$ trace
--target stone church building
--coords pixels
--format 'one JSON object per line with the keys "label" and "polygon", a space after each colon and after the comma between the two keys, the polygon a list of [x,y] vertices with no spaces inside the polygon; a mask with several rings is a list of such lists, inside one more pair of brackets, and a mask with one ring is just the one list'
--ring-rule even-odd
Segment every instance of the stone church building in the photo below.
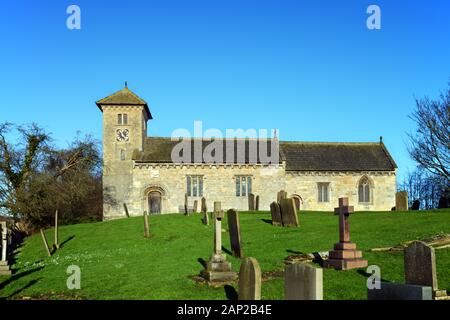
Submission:
{"label": "stone church building", "polygon": [[[260,196],[260,210],[269,210],[270,203],[276,200],[278,190],[283,190],[295,200],[298,209],[332,211],[337,205],[339,197],[346,196],[356,210],[391,210],[395,205],[396,181],[396,165],[382,141],[362,143],[279,141],[279,163],[274,165],[257,160],[249,161],[249,157],[239,158],[234,155],[231,162],[215,163],[207,163],[201,160],[190,163],[174,163],[171,158],[172,150],[179,141],[161,137],[147,137],[147,124],[152,117],[148,104],[126,87],[121,90],[96,102],[103,115],[103,159],[104,219],[110,219],[126,217],[127,211],[130,216],[139,215],[146,211],[152,214],[181,212],[187,195],[189,208],[197,199],[199,210],[202,196],[206,198],[208,210],[212,210],[214,201],[221,201],[223,209],[234,208],[240,210],[248,210],[248,193]],[[244,145],[247,153],[252,139],[247,139]],[[264,140],[270,146],[277,138]],[[202,141],[201,148],[205,149],[210,142]],[[224,158],[229,150],[224,148]]]}

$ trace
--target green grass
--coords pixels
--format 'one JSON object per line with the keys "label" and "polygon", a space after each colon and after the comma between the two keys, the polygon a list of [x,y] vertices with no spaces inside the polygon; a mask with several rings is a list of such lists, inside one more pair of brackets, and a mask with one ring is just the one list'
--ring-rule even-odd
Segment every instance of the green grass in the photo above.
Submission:
{"label": "green grass", "polygon": [[[162,215],[150,217],[151,239],[143,238],[143,219],[139,217],[112,221],[64,226],[60,228],[60,240],[64,245],[51,257],[47,257],[39,234],[29,237],[15,253],[12,277],[0,276],[0,297],[9,299],[25,297],[57,299],[66,298],[101,299],[227,299],[227,293],[224,287],[215,288],[194,282],[189,276],[197,276],[202,269],[199,259],[208,260],[213,248],[213,226],[202,226],[199,213],[189,217],[181,215]],[[270,213],[240,213],[241,229],[245,255],[257,259],[263,272],[283,270],[283,259],[294,252],[305,253],[330,250],[338,238],[338,218],[331,213],[319,212],[302,212],[299,216],[301,226],[297,228],[287,228],[275,227],[270,224]],[[351,238],[363,252],[370,265],[374,264],[380,266],[382,279],[397,282],[404,282],[402,252],[368,252],[369,248],[391,246],[409,240],[422,238],[442,233],[450,233],[450,210],[437,210],[422,212],[357,212],[350,217]],[[361,270],[338,271],[326,269],[324,273],[324,299],[367,299],[366,277]],[[450,291],[450,249],[436,250],[437,269],[439,286]],[[262,283],[262,299],[283,299],[284,279],[275,278]],[[73,264],[81,267],[81,290],[67,290],[67,267]],[[227,259],[231,261],[233,270],[239,271],[240,260],[227,255]],[[224,247],[230,249],[228,233],[223,233]],[[47,240],[52,244],[53,234],[51,229],[47,231]],[[222,228],[227,229],[226,218]]]}

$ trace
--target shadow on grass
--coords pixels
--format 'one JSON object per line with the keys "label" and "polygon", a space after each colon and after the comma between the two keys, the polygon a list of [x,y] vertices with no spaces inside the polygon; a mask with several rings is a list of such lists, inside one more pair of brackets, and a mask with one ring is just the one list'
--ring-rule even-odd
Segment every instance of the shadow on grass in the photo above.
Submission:
{"label": "shadow on grass", "polygon": [[75,235],[73,235],[71,236],[63,241],[63,242],[60,243],[59,247],[60,249],[68,242],[75,238]]}
{"label": "shadow on grass", "polygon": [[40,279],[35,279],[28,282],[28,284],[27,284],[21,288],[17,290],[8,296],[4,298],[0,298],[3,300],[6,300],[11,298],[20,293],[26,289],[30,287],[39,282],[42,278],[38,278]]}
{"label": "shadow on grass", "polygon": [[225,285],[224,288],[226,296],[228,300],[238,300],[238,294],[236,290],[233,286],[229,285]]}
{"label": "shadow on grass", "polygon": [[197,261],[201,264],[204,269],[208,268],[207,267],[207,262],[202,258],[198,258]]}
{"label": "shadow on grass", "polygon": [[287,254],[288,253],[300,255],[304,253],[302,252],[289,249],[286,249]]}
{"label": "shadow on grass", "polygon": [[[357,271],[358,275],[359,274],[367,278],[368,278],[374,274],[371,273],[367,273],[366,271],[359,269]],[[391,281],[381,278],[380,278],[380,281],[383,282],[389,282],[387,283],[391,282]]]}
{"label": "shadow on grass", "polygon": [[5,287],[14,281],[15,281],[23,277],[33,273],[40,270],[44,268],[42,265],[41,267],[39,267],[26,271],[13,275],[5,281],[4,280],[1,284],[0,282],[0,290],[4,289]]}
{"label": "shadow on grass", "polygon": [[222,252],[223,250],[226,254],[230,255],[233,255],[233,253],[229,250],[223,246],[222,247]]}
{"label": "shadow on grass", "polygon": [[262,221],[268,224],[271,224],[272,226],[272,220],[270,219],[261,219]]}

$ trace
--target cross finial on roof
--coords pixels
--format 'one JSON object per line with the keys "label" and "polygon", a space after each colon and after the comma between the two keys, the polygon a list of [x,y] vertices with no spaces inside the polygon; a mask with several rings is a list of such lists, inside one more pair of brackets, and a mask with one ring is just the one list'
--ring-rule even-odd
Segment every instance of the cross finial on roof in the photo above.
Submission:
{"label": "cross finial on roof", "polygon": [[384,137],[380,136],[380,145],[383,141],[383,138]]}
{"label": "cross finial on roof", "polygon": [[128,87],[127,82],[126,80],[125,82],[125,87],[127,88]]}

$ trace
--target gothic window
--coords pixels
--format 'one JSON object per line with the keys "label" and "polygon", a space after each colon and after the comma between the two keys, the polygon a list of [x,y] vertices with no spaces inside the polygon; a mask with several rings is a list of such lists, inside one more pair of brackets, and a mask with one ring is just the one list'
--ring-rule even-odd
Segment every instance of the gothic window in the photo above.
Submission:
{"label": "gothic window", "polygon": [[120,158],[121,160],[125,160],[125,150],[121,149],[123,150],[120,150]]}
{"label": "gothic window", "polygon": [[188,175],[187,178],[187,194],[188,196],[197,197],[202,197],[203,195],[203,176],[195,175]]}
{"label": "gothic window", "polygon": [[329,183],[327,183],[321,182],[317,184],[318,190],[318,202],[329,202]]}
{"label": "gothic window", "polygon": [[236,196],[246,196],[252,193],[252,177],[250,176],[237,176],[235,177],[236,187]]}
{"label": "gothic window", "polygon": [[127,125],[127,114],[118,114],[118,124],[121,125]]}
{"label": "gothic window", "polygon": [[367,177],[363,177],[360,181],[358,187],[358,198],[360,203],[367,203],[371,202],[371,190],[369,181]]}

